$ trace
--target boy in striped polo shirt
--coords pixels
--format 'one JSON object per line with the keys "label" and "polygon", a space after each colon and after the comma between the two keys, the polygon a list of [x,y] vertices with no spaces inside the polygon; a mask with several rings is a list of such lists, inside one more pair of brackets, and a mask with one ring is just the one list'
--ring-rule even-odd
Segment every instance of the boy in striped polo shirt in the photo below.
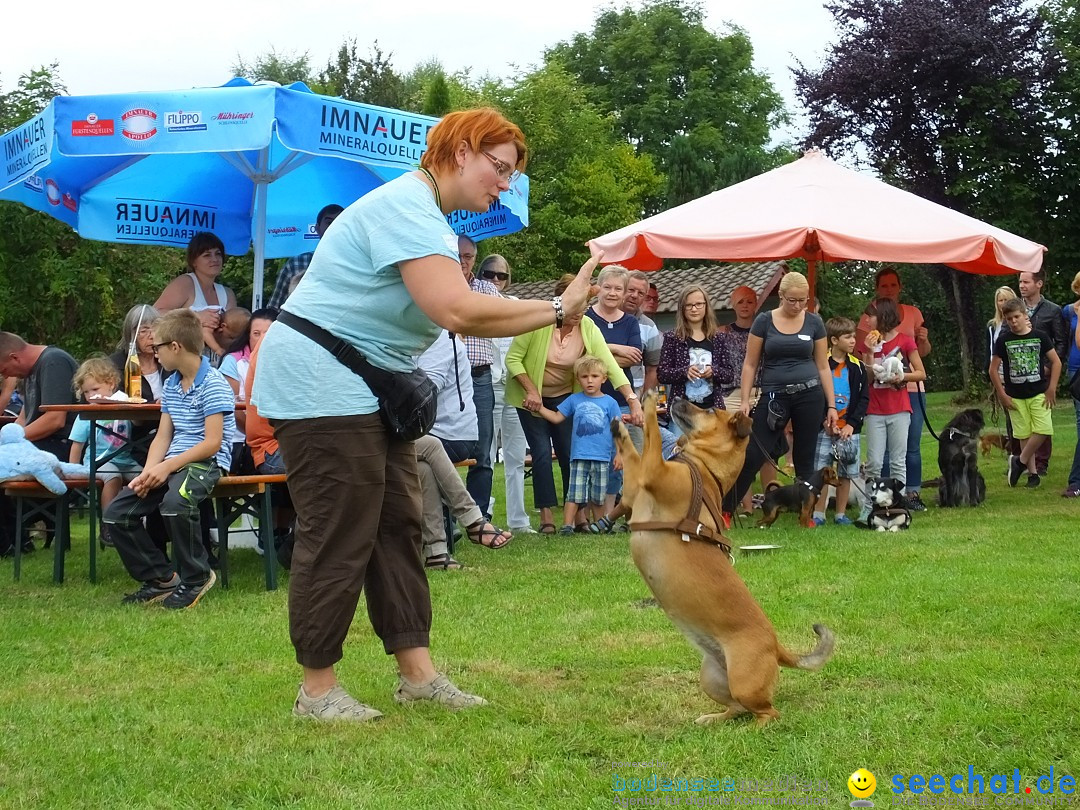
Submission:
{"label": "boy in striped polo shirt", "polygon": [[[124,597],[124,603],[161,603],[168,609],[192,608],[217,581],[202,543],[199,505],[207,497],[232,459],[229,439],[235,427],[233,391],[224,377],[202,356],[203,342],[201,321],[189,308],[167,312],[154,325],[154,350],[162,367],[171,374],[164,381],[161,402],[161,420],[142,473],[127,485],[105,511],[103,521],[112,526],[111,536],[128,573],[143,584],[138,590]],[[176,562],[175,573],[165,553],[152,542],[141,519],[156,509],[163,517]]]}

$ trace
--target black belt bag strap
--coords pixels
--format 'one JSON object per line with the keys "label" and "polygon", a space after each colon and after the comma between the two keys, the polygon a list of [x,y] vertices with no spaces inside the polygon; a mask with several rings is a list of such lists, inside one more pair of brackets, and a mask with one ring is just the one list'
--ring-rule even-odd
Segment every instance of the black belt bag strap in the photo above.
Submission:
{"label": "black belt bag strap", "polygon": [[409,372],[392,372],[371,364],[363,354],[352,345],[306,319],[282,309],[277,320],[304,335],[325,349],[341,363],[362,378],[379,400],[381,418],[392,435],[404,441],[413,441],[425,435],[431,430],[437,415],[437,387],[420,368]]}

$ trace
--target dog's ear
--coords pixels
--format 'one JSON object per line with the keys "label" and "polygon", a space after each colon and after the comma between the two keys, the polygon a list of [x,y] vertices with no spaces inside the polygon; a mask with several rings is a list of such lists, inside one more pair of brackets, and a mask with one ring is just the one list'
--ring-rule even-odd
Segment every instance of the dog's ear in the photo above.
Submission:
{"label": "dog's ear", "polygon": [[753,424],[752,420],[740,411],[733,413],[729,419],[729,423],[733,423],[736,437],[740,438],[745,438],[751,435]]}

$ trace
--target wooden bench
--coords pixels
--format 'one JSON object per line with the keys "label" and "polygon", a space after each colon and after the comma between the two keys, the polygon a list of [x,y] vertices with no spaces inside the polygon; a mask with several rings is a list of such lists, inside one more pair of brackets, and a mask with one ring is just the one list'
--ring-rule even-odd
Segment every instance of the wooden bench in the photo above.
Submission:
{"label": "wooden bench", "polygon": [[[54,524],[53,551],[53,580],[57,583],[64,582],[65,552],[70,546],[70,514],[71,506],[87,496],[90,483],[89,478],[64,478],[68,490],[60,495],[55,494],[36,481],[9,481],[1,483],[3,494],[15,500],[16,510],[14,545],[14,580],[20,581],[22,549],[32,519],[40,517]],[[96,580],[96,548],[90,543],[90,563],[91,579]],[[99,489],[104,483],[99,479],[95,483]]]}
{"label": "wooden bench", "polygon": [[275,590],[277,586],[277,557],[275,543],[271,491],[272,485],[285,485],[286,474],[270,475],[222,476],[209,496],[214,505],[218,528],[218,553],[222,588],[227,588],[229,583],[228,558],[228,542],[229,526],[243,514],[254,516],[259,522],[258,532],[262,547],[267,590]]}

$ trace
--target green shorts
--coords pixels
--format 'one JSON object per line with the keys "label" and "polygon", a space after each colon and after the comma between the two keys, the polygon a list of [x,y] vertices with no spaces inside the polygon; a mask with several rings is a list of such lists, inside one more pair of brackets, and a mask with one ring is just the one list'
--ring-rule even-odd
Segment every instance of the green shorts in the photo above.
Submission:
{"label": "green shorts", "polygon": [[1028,399],[1011,398],[1015,408],[1010,415],[1013,428],[1013,437],[1019,440],[1027,439],[1033,434],[1053,436],[1052,412],[1047,407],[1044,393]]}

